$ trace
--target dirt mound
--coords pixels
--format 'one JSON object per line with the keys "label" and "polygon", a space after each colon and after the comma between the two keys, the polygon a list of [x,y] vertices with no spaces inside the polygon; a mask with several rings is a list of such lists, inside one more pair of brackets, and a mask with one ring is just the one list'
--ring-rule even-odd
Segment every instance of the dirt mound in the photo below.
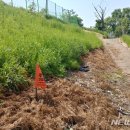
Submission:
{"label": "dirt mound", "polygon": [[[104,75],[109,72],[109,73],[115,73],[117,70],[115,66],[111,61],[110,57],[101,50],[98,50],[83,58],[90,67],[92,71],[85,73],[87,72],[76,72],[72,73],[69,77],[62,79],[58,79],[54,81],[47,83],[49,87],[45,90],[38,90],[39,95],[38,99],[40,100],[37,102],[34,97],[34,91],[31,87],[28,91],[23,92],[18,95],[13,95],[8,97],[4,97],[1,99],[0,110],[0,130],[123,130],[123,127],[121,128],[111,126],[111,120],[118,117],[118,114],[116,104],[117,100],[112,101],[110,95],[108,95],[107,91],[116,92],[115,88],[112,88],[113,84],[114,83],[110,83],[108,79],[106,80]],[[109,63],[105,63],[106,60]],[[115,105],[112,104],[115,102]]]}

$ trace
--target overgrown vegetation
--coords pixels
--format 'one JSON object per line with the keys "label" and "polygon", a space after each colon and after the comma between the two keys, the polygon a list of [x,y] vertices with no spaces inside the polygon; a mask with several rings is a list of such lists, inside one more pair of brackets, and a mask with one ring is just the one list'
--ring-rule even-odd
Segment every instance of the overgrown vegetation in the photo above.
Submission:
{"label": "overgrown vegetation", "polygon": [[78,69],[80,64],[80,56],[84,54],[93,49],[101,47],[102,45],[101,41],[97,38],[95,33],[84,32],[81,28],[67,24],[64,24],[59,21],[52,19],[48,20],[39,14],[35,13],[29,12],[23,9],[14,8],[5,4],[2,2],[0,2],[0,60],[0,86],[5,87],[12,90],[19,90],[19,86],[20,86],[26,83],[27,76],[33,76],[35,71],[35,64],[39,63],[43,71],[45,76],[65,76],[67,70],[74,69]]}
{"label": "overgrown vegetation", "polygon": [[130,46],[130,35],[123,35],[122,38],[123,41],[128,44],[129,48]]}

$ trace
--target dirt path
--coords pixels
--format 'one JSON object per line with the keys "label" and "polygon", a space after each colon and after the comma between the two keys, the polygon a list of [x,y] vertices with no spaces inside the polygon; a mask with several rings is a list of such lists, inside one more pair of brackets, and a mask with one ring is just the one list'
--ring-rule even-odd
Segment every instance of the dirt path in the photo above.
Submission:
{"label": "dirt path", "polygon": [[[126,78],[125,85],[126,83],[125,87],[122,87],[120,88],[128,98],[130,103],[130,48],[128,48],[126,44],[121,42],[122,41],[118,38],[115,39],[105,39],[103,40],[105,48],[107,49],[105,50],[108,50],[113,59],[118,67],[122,70],[123,75],[125,75],[125,80]],[[129,103],[128,109],[130,110],[130,105]]]}
{"label": "dirt path", "polygon": [[121,39],[116,38],[118,39],[107,39],[103,40],[104,42],[104,44],[107,49],[111,54],[111,55],[116,63],[119,67],[120,68],[122,69],[123,73],[129,76],[130,76],[130,50],[126,45],[121,43],[120,40]]}

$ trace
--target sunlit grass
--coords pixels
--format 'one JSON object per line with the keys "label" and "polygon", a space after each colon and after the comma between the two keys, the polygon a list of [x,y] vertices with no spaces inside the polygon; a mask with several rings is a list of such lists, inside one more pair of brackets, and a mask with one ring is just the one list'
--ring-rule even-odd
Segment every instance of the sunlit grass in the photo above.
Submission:
{"label": "sunlit grass", "polygon": [[123,35],[122,38],[125,43],[127,43],[127,44],[130,48],[130,35]]}

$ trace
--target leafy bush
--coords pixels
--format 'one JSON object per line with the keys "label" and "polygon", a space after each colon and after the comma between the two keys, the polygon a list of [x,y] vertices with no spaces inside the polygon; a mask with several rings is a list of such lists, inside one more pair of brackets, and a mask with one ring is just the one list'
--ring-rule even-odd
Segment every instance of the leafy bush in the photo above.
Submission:
{"label": "leafy bush", "polygon": [[65,76],[67,69],[78,69],[80,61],[80,56],[84,54],[93,49],[101,47],[102,45],[101,41],[97,38],[95,33],[88,33],[84,31],[79,27],[67,24],[64,24],[59,21],[55,19],[49,19],[49,20],[45,18],[39,14],[34,13],[30,13],[23,9],[14,8],[10,6],[5,5],[2,3],[0,3],[3,8],[2,9],[0,17],[5,18],[0,21],[0,68],[0,74],[1,76],[0,81],[2,85],[9,89],[17,90],[19,85],[26,83],[26,75],[34,76],[35,70],[35,64],[39,63],[43,71],[45,76]]}
{"label": "leafy bush", "polygon": [[122,34],[122,28],[123,27],[120,26],[116,27],[115,32],[116,37],[120,37]]}
{"label": "leafy bush", "polygon": [[29,86],[28,85],[28,81],[26,80],[27,76],[26,78],[26,73],[25,69],[18,64],[14,61],[11,60],[11,61],[8,62],[8,61],[3,64],[2,68],[0,68],[0,81],[1,85],[0,86],[4,86],[7,90],[11,90],[16,92],[17,90],[17,92],[24,88],[25,87]]}

